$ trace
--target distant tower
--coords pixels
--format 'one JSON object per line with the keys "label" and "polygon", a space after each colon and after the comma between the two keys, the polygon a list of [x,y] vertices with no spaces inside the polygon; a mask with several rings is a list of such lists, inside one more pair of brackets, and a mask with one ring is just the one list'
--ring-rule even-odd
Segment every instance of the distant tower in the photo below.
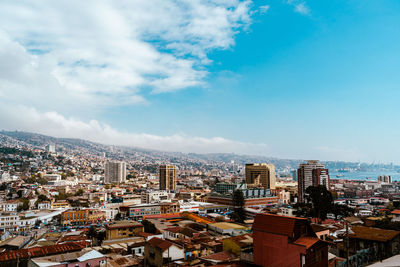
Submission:
{"label": "distant tower", "polygon": [[159,170],[160,172],[159,182],[159,186],[160,190],[175,190],[176,182],[176,169],[174,165],[161,165]]}
{"label": "distant tower", "polygon": [[55,144],[48,144],[47,149],[48,152],[51,153],[55,153],[56,151],[56,149]]}
{"label": "distant tower", "polygon": [[110,161],[105,163],[105,182],[106,184],[115,183],[124,183],[126,180],[126,163],[124,162],[112,162]]}
{"label": "distant tower", "polygon": [[300,164],[297,172],[298,184],[298,202],[304,202],[305,196],[305,192],[308,187],[311,186],[325,185],[329,190],[329,171],[325,168],[324,164],[320,163],[316,160],[309,160],[305,163]]}
{"label": "distant tower", "polygon": [[246,180],[246,184],[260,185],[269,189],[275,189],[276,178],[275,171],[275,166],[272,164],[261,163],[263,164],[252,163],[254,164],[246,164],[245,169]]}

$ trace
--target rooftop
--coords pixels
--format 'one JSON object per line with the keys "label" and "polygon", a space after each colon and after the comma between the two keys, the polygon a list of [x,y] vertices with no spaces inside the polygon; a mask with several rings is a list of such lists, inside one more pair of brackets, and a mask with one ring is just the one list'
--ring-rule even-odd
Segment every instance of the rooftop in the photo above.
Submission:
{"label": "rooftop", "polygon": [[381,229],[377,228],[360,226],[355,226],[350,229],[354,232],[354,234],[350,234],[349,237],[354,238],[368,240],[383,242],[389,241],[400,235],[400,231],[388,230]]}

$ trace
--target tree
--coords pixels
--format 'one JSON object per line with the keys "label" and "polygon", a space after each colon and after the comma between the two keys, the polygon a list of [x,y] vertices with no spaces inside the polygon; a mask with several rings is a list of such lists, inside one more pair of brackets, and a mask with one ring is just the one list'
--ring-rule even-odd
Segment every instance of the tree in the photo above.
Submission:
{"label": "tree", "polygon": [[246,218],[246,215],[244,207],[245,203],[243,192],[240,190],[235,190],[233,194],[233,198],[232,199],[233,201],[234,211],[231,215],[231,218],[235,221],[241,223],[243,223]]}
{"label": "tree", "polygon": [[2,183],[0,186],[0,191],[3,191],[7,189],[7,184],[6,183]]}
{"label": "tree", "polygon": [[332,210],[333,202],[332,194],[328,191],[324,185],[321,185],[317,186],[311,186],[306,189],[306,193],[307,195],[306,197],[308,201],[312,203],[312,207],[313,215],[318,218],[322,220],[326,219],[327,213],[331,211]]}
{"label": "tree", "polygon": [[85,191],[81,188],[77,190],[75,194],[75,196],[82,196],[84,192]]}
{"label": "tree", "polygon": [[20,200],[22,203],[22,205],[20,205],[17,207],[17,211],[28,210],[29,208],[29,200],[27,199],[20,199]]}
{"label": "tree", "polygon": [[143,220],[142,223],[142,224],[144,227],[144,231],[147,233],[156,234],[157,230],[154,224],[151,222],[147,220]]}

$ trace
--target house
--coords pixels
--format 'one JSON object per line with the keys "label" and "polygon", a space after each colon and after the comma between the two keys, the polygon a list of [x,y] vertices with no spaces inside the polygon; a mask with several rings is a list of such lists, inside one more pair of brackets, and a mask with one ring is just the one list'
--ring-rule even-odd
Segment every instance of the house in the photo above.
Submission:
{"label": "house", "polygon": [[111,224],[106,226],[106,239],[108,240],[126,238],[136,236],[139,232],[143,232],[144,230],[144,226],[140,223],[133,221],[127,221],[123,222],[120,222]]}
{"label": "house", "polygon": [[[351,254],[355,254],[361,250],[371,250],[375,256],[377,260],[385,259],[394,255],[398,254],[400,251],[400,231],[388,230],[370,227],[360,226],[353,226],[349,235],[349,245]],[[343,251],[339,256],[344,256]]]}
{"label": "house", "polygon": [[292,267],[297,266],[301,267],[305,266],[310,267],[328,266],[328,244],[318,238],[312,229],[307,219],[303,218],[291,217],[269,214],[258,214],[255,218],[253,226],[253,242],[254,264],[262,266],[279,267]]}
{"label": "house", "polygon": [[99,252],[91,249],[87,251],[83,249],[83,251],[60,254],[49,256],[42,257],[31,259],[28,263],[28,267],[50,267],[54,266],[55,267],[84,266],[101,267],[106,266],[106,256]]}
{"label": "house", "polygon": [[176,244],[166,240],[161,239],[157,237],[154,237],[148,241],[145,246],[145,266],[162,266],[167,265],[173,261],[180,260],[184,259],[184,249]]}

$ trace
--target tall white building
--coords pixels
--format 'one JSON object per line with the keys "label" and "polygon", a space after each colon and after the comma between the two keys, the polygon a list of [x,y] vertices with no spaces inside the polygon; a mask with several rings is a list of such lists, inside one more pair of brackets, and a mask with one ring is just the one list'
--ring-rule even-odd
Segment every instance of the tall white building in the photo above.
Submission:
{"label": "tall white building", "polygon": [[124,183],[126,180],[126,163],[124,162],[112,162],[110,161],[105,163],[105,182],[106,184],[115,183]]}

